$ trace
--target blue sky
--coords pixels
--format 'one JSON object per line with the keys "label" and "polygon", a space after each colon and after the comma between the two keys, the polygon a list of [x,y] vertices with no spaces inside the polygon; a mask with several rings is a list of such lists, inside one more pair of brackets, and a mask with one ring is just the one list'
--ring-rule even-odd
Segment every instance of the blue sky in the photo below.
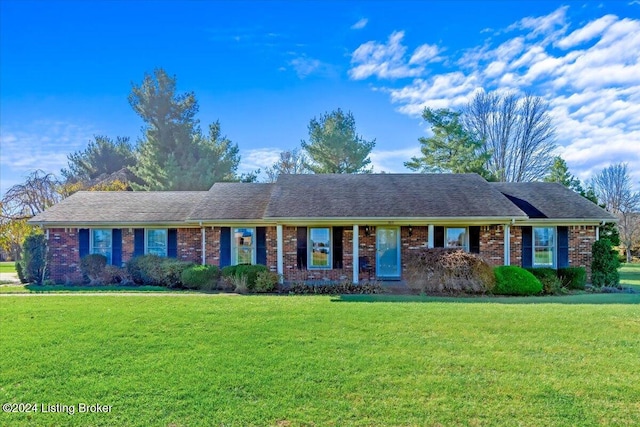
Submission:
{"label": "blue sky", "polygon": [[0,194],[37,168],[56,173],[66,165],[66,154],[85,148],[94,135],[141,137],[142,123],[126,102],[132,83],[140,83],[144,74],[159,66],[177,77],[179,92],[194,91],[200,104],[199,118],[203,126],[220,119],[223,132],[241,148],[241,172],[271,166],[280,150],[295,148],[307,137],[308,120],[339,107],[354,113],[358,132],[368,139],[376,138],[377,144],[371,156],[375,171],[407,172],[402,163],[419,154],[418,138],[428,132],[420,115],[425,106],[459,108],[478,90],[528,91],[547,99],[557,131],[558,153],[566,159],[571,171],[583,180],[612,163],[628,161],[635,187],[640,188],[640,0],[591,2],[523,1],[411,1],[407,2],[275,1],[225,2],[221,1],[45,1],[1,0],[0,9]]}

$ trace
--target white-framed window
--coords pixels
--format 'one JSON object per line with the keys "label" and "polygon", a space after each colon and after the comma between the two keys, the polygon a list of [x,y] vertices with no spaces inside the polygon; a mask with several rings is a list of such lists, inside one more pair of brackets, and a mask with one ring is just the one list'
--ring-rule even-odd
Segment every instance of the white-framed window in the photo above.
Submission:
{"label": "white-framed window", "polygon": [[256,264],[256,232],[255,228],[232,228],[232,265],[247,264]]}
{"label": "white-framed window", "polygon": [[533,267],[548,267],[552,268],[555,266],[556,236],[556,231],[555,227],[533,227]]}
{"label": "white-framed window", "polygon": [[168,257],[167,247],[168,248],[168,229],[146,229],[145,232],[146,235],[145,240],[145,253],[150,254],[157,255],[163,257]]}
{"label": "white-framed window", "polygon": [[308,262],[308,268],[313,269],[331,269],[332,265],[332,261],[331,228],[324,227],[322,228],[313,228],[309,227]]}
{"label": "white-framed window", "polygon": [[467,251],[468,244],[467,243],[467,229],[463,227],[447,227],[445,230],[445,239],[444,246],[447,248],[459,248]]}
{"label": "white-framed window", "polygon": [[107,259],[107,264],[112,264],[112,229],[91,229],[90,253],[104,255]]}

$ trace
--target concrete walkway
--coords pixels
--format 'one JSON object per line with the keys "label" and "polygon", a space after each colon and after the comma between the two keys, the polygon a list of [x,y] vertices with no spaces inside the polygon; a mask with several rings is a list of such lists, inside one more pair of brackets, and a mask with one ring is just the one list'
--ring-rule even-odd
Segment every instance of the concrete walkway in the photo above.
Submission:
{"label": "concrete walkway", "polygon": [[8,273],[0,272],[0,284],[20,284],[17,273]]}

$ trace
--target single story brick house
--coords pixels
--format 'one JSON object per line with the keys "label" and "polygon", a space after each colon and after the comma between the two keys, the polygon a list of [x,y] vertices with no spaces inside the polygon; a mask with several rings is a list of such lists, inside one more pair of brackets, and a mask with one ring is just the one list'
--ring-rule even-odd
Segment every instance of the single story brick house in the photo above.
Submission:
{"label": "single story brick house", "polygon": [[29,222],[44,228],[50,247],[50,277],[59,283],[79,279],[79,258],[92,253],[104,254],[110,264],[120,266],[136,255],[154,254],[223,267],[243,263],[262,264],[283,275],[285,281],[351,280],[403,280],[403,262],[408,252],[422,247],[458,247],[484,257],[491,265],[514,265],[528,267],[552,267],[583,266],[590,274],[591,246],[599,237],[599,226],[616,220],[611,214],[560,184],[550,183],[489,183],[477,174],[408,174],[312,175],[281,175],[275,183],[215,183],[208,192],[78,192],[33,218]]}

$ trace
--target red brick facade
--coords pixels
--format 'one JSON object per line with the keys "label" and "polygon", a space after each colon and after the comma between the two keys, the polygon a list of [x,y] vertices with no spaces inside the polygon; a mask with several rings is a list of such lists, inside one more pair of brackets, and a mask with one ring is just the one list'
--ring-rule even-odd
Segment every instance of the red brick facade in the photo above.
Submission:
{"label": "red brick facade", "polygon": [[[284,225],[283,230],[283,269],[285,280],[290,281],[353,280],[353,229],[349,226],[344,227],[342,235],[343,261],[342,268],[330,269],[299,269],[297,261],[297,227]],[[78,228],[53,228],[48,230],[50,265],[49,270],[51,279],[57,282],[75,282],[80,280]],[[586,267],[588,280],[590,280],[591,247],[596,238],[596,226],[569,226],[569,266]],[[492,265],[504,265],[504,225],[499,225],[480,226],[480,255]],[[177,259],[198,263],[202,263],[202,228],[180,228],[177,232]],[[376,226],[359,225],[359,257],[367,257],[371,270],[359,272],[359,280],[376,279]],[[427,246],[428,240],[428,226],[400,226],[400,239],[401,263],[405,259],[410,251]],[[205,228],[205,264],[220,265],[220,245],[221,227],[209,226]],[[277,230],[275,226],[266,226],[266,255],[267,265],[271,271],[277,271]],[[518,226],[510,226],[510,265],[522,265],[522,228]],[[133,257],[134,250],[134,229],[122,228],[122,258],[123,264]],[[406,265],[402,264],[402,273],[406,270]]]}

